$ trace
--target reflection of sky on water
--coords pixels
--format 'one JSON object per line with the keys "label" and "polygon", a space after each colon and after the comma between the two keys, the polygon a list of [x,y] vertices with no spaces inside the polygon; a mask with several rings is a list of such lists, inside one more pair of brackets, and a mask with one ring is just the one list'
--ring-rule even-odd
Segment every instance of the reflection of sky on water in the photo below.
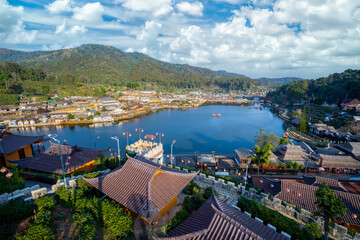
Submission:
{"label": "reflection of sky on water", "polygon": [[[129,139],[129,143],[138,140],[139,134],[134,130],[137,128],[143,128],[145,132],[141,135],[150,134],[155,135],[156,132],[161,132],[165,134],[161,141],[164,143],[165,153],[169,153],[171,141],[175,138],[174,153],[192,153],[196,151],[205,152],[211,152],[233,154],[234,149],[240,147],[252,148],[254,144],[254,137],[257,131],[263,128],[274,133],[280,137],[283,133],[283,121],[275,116],[266,108],[262,111],[253,107],[250,109],[247,107],[219,105],[211,105],[185,111],[175,110],[164,111],[127,123],[122,123],[115,125],[104,126],[104,124],[97,124],[98,127],[81,126],[41,128],[11,129],[15,133],[20,133],[28,135],[37,135],[53,133],[57,134],[61,140],[66,139],[69,144],[77,145],[88,147],[94,147],[94,141],[97,136],[101,137],[96,143],[96,148],[105,148],[109,147],[116,148],[116,141],[109,138],[112,136],[119,136],[122,149],[126,144],[126,137],[121,134],[129,131],[132,135]],[[221,114],[220,118],[210,116],[214,113]]]}

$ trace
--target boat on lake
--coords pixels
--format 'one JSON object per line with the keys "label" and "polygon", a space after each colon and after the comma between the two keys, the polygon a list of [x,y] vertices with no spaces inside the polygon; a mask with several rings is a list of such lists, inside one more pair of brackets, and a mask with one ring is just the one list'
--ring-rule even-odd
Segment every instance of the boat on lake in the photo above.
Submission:
{"label": "boat on lake", "polygon": [[221,117],[221,114],[219,113],[218,112],[217,117]]}

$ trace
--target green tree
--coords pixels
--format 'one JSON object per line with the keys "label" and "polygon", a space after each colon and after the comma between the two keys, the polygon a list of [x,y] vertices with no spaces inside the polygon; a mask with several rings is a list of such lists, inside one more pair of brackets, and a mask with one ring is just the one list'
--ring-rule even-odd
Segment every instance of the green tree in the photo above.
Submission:
{"label": "green tree", "polygon": [[275,150],[278,145],[280,141],[279,137],[278,137],[274,134],[270,132],[267,134],[265,131],[265,129],[260,129],[262,130],[258,131],[255,137],[255,140],[257,144],[260,148],[262,148],[268,145],[271,145],[271,149],[274,150]]}
{"label": "green tree", "polygon": [[268,166],[271,154],[272,145],[270,144],[268,144],[261,148],[257,145],[254,146],[255,154],[256,152],[256,157],[254,157],[253,162],[254,160],[255,164],[258,164],[259,159],[260,161],[260,165],[263,166]]}
{"label": "green tree", "polygon": [[67,117],[68,120],[70,120],[74,119],[74,115],[70,113],[69,113]]}
{"label": "green tree", "polygon": [[95,115],[101,115],[101,114],[98,110],[97,112],[96,110]]}
{"label": "green tree", "polygon": [[300,121],[298,127],[298,131],[305,133],[307,132],[308,122],[306,115],[305,108],[300,118]]}
{"label": "green tree", "polygon": [[318,207],[319,210],[315,213],[319,216],[323,217],[324,219],[325,238],[323,239],[327,240],[328,238],[328,233],[332,226],[330,223],[330,220],[334,221],[338,219],[338,218],[346,213],[347,209],[345,205],[342,201],[341,198],[336,196],[333,190],[330,190],[329,186],[325,183],[323,183],[315,193],[316,195],[316,199],[317,199],[315,203]]}

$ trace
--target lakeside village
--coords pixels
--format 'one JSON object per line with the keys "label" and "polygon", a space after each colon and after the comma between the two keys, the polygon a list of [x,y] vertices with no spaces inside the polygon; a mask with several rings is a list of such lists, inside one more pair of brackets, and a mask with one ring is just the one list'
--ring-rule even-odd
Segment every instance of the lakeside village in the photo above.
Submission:
{"label": "lakeside village", "polygon": [[[62,239],[69,234],[75,239],[190,239],[194,238],[213,239],[241,239],[245,238],[268,239],[308,239],[321,238],[326,222],[333,228],[328,233],[332,239],[360,239],[360,183],[358,177],[360,166],[360,142],[351,142],[345,141],[324,147],[311,148],[305,141],[290,142],[286,133],[282,139],[260,131],[257,138],[266,141],[266,139],[277,142],[267,159],[256,150],[240,148],[234,150],[234,156],[222,156],[213,154],[165,154],[162,143],[154,141],[154,136],[145,134],[142,139],[139,133],[139,140],[126,146],[126,157],[118,158],[119,150],[103,149],[101,150],[61,144],[54,135],[44,136],[25,136],[12,134],[7,127],[1,130],[0,143],[1,176],[0,215],[2,240],[14,237],[18,239]],[[344,206],[334,222],[329,223],[316,211],[317,191],[325,186],[329,187]],[[41,145],[50,140],[50,148],[42,150]],[[96,206],[101,206],[104,212],[100,217]],[[17,212],[9,218],[12,212]]]}
{"label": "lakeside village", "polygon": [[8,127],[17,127],[36,126],[59,125],[109,123],[117,121],[128,120],[143,116],[158,111],[168,109],[180,109],[184,110],[191,108],[198,107],[203,104],[212,104],[216,103],[227,104],[248,104],[254,96],[261,97],[265,96],[266,92],[242,92],[218,93],[211,93],[199,91],[192,91],[180,94],[156,92],[154,91],[131,91],[108,92],[109,97],[87,97],[75,96],[61,97],[57,95],[52,95],[50,100],[43,102],[36,102],[36,98],[30,98],[26,100],[21,100],[19,106],[0,106],[0,123]]}
{"label": "lakeside village", "polygon": [[[291,124],[281,138],[261,130],[257,133],[255,150],[240,147],[234,150],[234,155],[225,156],[212,154],[188,154],[164,153],[162,142],[153,141],[155,136],[146,134],[137,141],[126,146],[126,155],[120,157],[120,149],[93,149],[61,143],[56,136],[26,136],[14,134],[9,130],[11,120],[5,122],[8,126],[0,130],[0,239],[209,239],[322,239],[325,232],[333,239],[360,239],[360,182],[358,177],[360,169],[360,141],[356,132],[343,134],[343,131],[322,123],[308,123],[306,131],[300,131],[301,119],[292,118],[289,111],[274,103],[271,108]],[[108,112],[122,109],[121,114],[131,114],[128,108],[131,103],[152,106],[155,98],[160,99],[158,93],[149,92],[149,101],[143,101],[144,92],[132,91],[116,98],[91,99],[78,111],[94,112],[94,116],[105,116]],[[158,106],[166,108],[176,103],[175,109],[184,107],[183,103],[201,104],[207,101],[233,103],[240,99],[230,95],[211,95],[190,93],[183,96],[165,94]],[[318,194],[329,189],[327,197],[334,198],[336,213],[329,218],[319,212]],[[47,114],[65,112],[63,121],[74,121],[78,113],[71,114],[74,118],[69,120],[69,112],[60,106]],[[47,110],[54,103],[69,103],[65,109],[74,109],[77,102],[70,99],[47,103]],[[49,141],[51,145],[45,150],[42,144]],[[297,106],[294,111],[305,108]],[[353,116],[354,125],[359,124]],[[343,117],[341,113],[332,117]],[[106,105],[108,101],[117,103]],[[110,106],[117,106],[112,111]],[[190,107],[199,105],[184,105]]]}

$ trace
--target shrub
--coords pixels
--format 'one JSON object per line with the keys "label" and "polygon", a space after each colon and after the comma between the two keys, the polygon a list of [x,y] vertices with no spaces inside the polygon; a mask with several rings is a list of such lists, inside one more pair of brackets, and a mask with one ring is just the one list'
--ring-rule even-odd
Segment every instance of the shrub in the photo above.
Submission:
{"label": "shrub", "polygon": [[61,188],[58,188],[55,192],[60,200],[60,202],[62,202],[65,206],[70,207],[72,205],[71,198],[71,193],[68,189],[64,187],[59,187]]}
{"label": "shrub", "polygon": [[88,178],[93,178],[97,177],[101,175],[100,173],[91,173],[87,174],[83,177]]}
{"label": "shrub", "polygon": [[305,226],[306,229],[312,234],[314,238],[319,239],[323,237],[323,234],[322,234],[320,226],[315,222],[311,222],[313,223],[307,223]]}
{"label": "shrub", "polygon": [[6,224],[13,223],[20,220],[32,215],[34,209],[32,205],[25,204],[24,202],[14,200],[10,200],[10,201],[1,205],[0,206],[0,224]]}
{"label": "shrub", "polygon": [[186,210],[182,209],[181,210],[177,212],[175,217],[171,219],[167,225],[166,226],[166,231],[168,232],[175,228],[176,227],[181,223],[187,219],[190,215],[189,214]]}
{"label": "shrub", "polygon": [[269,223],[276,227],[279,232],[284,231],[291,235],[293,239],[312,239],[311,233],[305,228],[301,229],[300,224],[291,219],[288,218],[276,211],[270,209],[261,204],[256,201],[247,199],[241,196],[238,201],[238,206],[242,211],[246,211],[252,214],[251,215],[262,219],[265,225]]}
{"label": "shrub", "polygon": [[213,188],[209,186],[208,188],[207,186],[204,190],[204,191],[203,195],[204,199],[209,199],[212,195]]}
{"label": "shrub", "polygon": [[37,239],[50,240],[55,239],[52,229],[48,226],[44,225],[33,225],[29,227],[26,234],[17,236],[17,239],[24,240],[39,240]]}
{"label": "shrub", "polygon": [[[183,189],[182,193],[183,192],[185,194],[192,195],[196,192],[199,192],[200,187],[197,184],[192,181]],[[194,190],[195,188],[195,191]]]}
{"label": "shrub", "polygon": [[[23,189],[25,185],[24,186],[25,182],[24,180],[20,175],[18,169],[15,165],[13,168],[12,166],[11,172],[13,175],[10,179],[11,187],[13,192],[14,191],[19,189]],[[3,173],[0,173],[0,194],[6,193],[10,193],[10,191],[8,179]]]}
{"label": "shrub", "polygon": [[35,205],[36,205],[39,212],[41,212],[47,210],[53,210],[55,206],[55,202],[54,198],[48,196],[44,196],[40,198],[37,198],[35,201]]}
{"label": "shrub", "polygon": [[110,239],[122,238],[126,238],[129,234],[133,232],[133,220],[129,213],[125,210],[117,205],[105,199],[104,201],[103,199],[101,206],[103,217],[103,221],[105,229],[105,231],[107,235]]}
{"label": "shrub", "polygon": [[201,205],[205,202],[205,198],[204,200],[201,195],[196,195],[193,197],[185,197],[183,204],[183,209],[190,213],[196,210],[200,207],[203,206]]}

